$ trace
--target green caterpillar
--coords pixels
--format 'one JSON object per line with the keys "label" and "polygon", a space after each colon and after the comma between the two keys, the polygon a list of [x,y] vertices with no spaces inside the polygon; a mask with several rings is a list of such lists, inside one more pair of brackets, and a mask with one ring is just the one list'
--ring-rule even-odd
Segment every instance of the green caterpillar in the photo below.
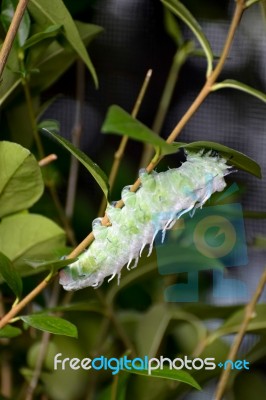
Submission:
{"label": "green caterpillar", "polygon": [[187,158],[180,168],[170,169],[165,172],[148,174],[145,170],[140,172],[141,187],[135,192],[131,192],[129,187],[125,187],[122,192],[122,199],[125,205],[121,210],[112,205],[107,206],[106,213],[112,226],[102,226],[100,217],[93,221],[92,227],[95,240],[85,252],[81,254],[78,260],[60,271],[60,282],[66,290],[76,290],[90,286],[97,287],[101,285],[105,278],[110,276],[108,282],[117,275],[119,281],[122,267],[126,264],[128,270],[134,259],[133,269],[137,264],[144,247],[149,244],[149,256],[151,252],[156,234],[161,230],[164,232],[172,226],[181,215],[202,206],[214,192],[223,190],[226,185],[224,178],[229,172],[230,166],[226,165],[226,160],[218,155],[212,156],[210,152],[204,154],[203,151],[197,153],[186,152]]}

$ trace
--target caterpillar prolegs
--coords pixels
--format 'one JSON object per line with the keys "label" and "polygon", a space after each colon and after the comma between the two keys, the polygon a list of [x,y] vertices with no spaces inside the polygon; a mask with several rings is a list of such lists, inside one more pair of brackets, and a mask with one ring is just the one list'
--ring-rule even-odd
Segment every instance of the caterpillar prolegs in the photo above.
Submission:
{"label": "caterpillar prolegs", "polygon": [[107,206],[106,213],[112,226],[102,226],[100,217],[93,221],[92,228],[95,239],[88,249],[80,255],[79,259],[60,271],[60,282],[66,290],[76,290],[90,286],[97,287],[101,285],[105,278],[110,276],[109,281],[117,275],[119,280],[122,267],[127,265],[127,269],[135,268],[144,247],[149,244],[149,254],[151,253],[154,239],[160,230],[164,232],[172,227],[176,220],[183,214],[202,206],[214,192],[223,190],[226,185],[224,178],[230,171],[225,159],[217,155],[213,156],[209,151],[206,155],[202,152],[196,153],[186,152],[186,161],[178,168],[159,173],[153,172],[149,175],[145,170],[140,172],[141,187],[135,192],[131,192],[129,187],[125,187],[122,191],[122,199],[125,205],[121,210],[112,205]]}

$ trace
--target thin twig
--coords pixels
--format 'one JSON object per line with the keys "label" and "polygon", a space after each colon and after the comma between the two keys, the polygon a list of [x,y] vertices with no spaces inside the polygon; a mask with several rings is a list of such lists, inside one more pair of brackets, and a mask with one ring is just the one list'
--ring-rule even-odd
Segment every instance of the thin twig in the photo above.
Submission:
{"label": "thin twig", "polygon": [[[38,383],[42,370],[43,362],[44,362],[51,335],[49,332],[45,332],[42,334],[42,338],[36,364],[33,375],[31,379],[27,388],[26,393],[25,400],[32,400],[33,398],[34,393],[37,387]],[[49,308],[56,306],[58,300],[59,294],[59,289],[58,282],[55,281],[54,284],[50,299],[49,298],[48,307]]]}
{"label": "thin twig", "polygon": [[[128,136],[123,136],[120,142],[118,149],[114,155],[114,160],[109,177],[110,190],[112,190],[119,169],[125,150],[128,140]],[[138,113],[144,97],[152,75],[152,71],[153,70],[149,69],[146,75],[139,93],[131,114],[132,117],[135,118],[137,117]],[[99,211],[99,216],[102,216],[106,207],[106,199],[107,198],[103,197]]]}
{"label": "thin twig", "polygon": [[50,277],[51,276],[47,277],[37,286],[23,299],[12,308],[11,309],[0,321],[0,329],[2,328],[12,320],[24,307],[28,304],[40,293],[47,287],[50,282]]}
{"label": "thin twig", "polygon": [[[76,91],[76,105],[74,125],[72,131],[71,138],[72,136],[72,144],[79,149],[82,131],[83,108],[85,96],[85,66],[82,60],[79,59],[77,62],[76,77],[77,86]],[[66,202],[65,211],[67,218],[71,219],[73,214],[75,200],[76,194],[76,190],[78,174],[79,162],[72,154],[70,164],[70,169],[68,183]]]}
{"label": "thin twig", "polygon": [[[181,68],[191,54],[194,47],[193,42],[189,42],[184,44],[181,48],[179,48],[173,58],[173,61],[168,74],[162,95],[158,106],[152,126],[152,131],[159,135],[163,126],[166,116],[168,110],[171,102],[174,91],[179,75]],[[140,168],[146,165],[152,157],[154,152],[154,149],[150,144],[145,144],[143,154],[140,163]]]}
{"label": "thin twig", "polygon": [[51,154],[47,156],[42,159],[38,162],[39,166],[42,167],[46,166],[52,162],[56,160],[57,160],[57,155],[55,154]]}
{"label": "thin twig", "polygon": [[[248,327],[249,322],[254,318],[255,314],[255,308],[258,301],[261,295],[266,284],[266,268],[261,277],[258,285],[249,303],[246,305],[245,310],[244,317],[237,335],[236,335],[228,355],[227,358],[234,362],[236,358],[238,351]],[[226,388],[231,370],[229,365],[227,365],[226,369],[223,370],[218,384],[217,389],[215,396],[215,400],[221,400],[226,389]]]}
{"label": "thin twig", "polygon": [[13,17],[6,36],[0,52],[0,77],[1,79],[8,57],[10,52],[17,32],[21,21],[27,6],[29,2],[29,0],[20,0],[18,4]]}

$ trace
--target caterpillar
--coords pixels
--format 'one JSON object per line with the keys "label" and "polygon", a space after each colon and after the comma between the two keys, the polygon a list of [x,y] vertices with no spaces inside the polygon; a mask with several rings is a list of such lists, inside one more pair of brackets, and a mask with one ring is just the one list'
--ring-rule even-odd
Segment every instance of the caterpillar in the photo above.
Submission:
{"label": "caterpillar", "polygon": [[223,190],[226,185],[224,178],[229,172],[230,166],[226,165],[226,160],[217,154],[200,152],[198,153],[186,152],[186,160],[180,167],[158,173],[154,171],[149,174],[144,170],[140,170],[141,187],[135,192],[130,191],[130,186],[125,187],[122,191],[122,199],[124,203],[124,207],[120,209],[111,204],[107,206],[106,213],[110,221],[111,226],[103,226],[99,217],[92,222],[92,228],[95,239],[86,251],[82,253],[77,261],[64,268],[59,272],[60,278],[59,282],[67,290],[76,290],[90,286],[99,287],[107,276],[110,282],[117,274],[119,283],[121,270],[126,264],[128,270],[134,260],[132,268],[136,266],[145,246],[149,245],[148,257],[151,254],[155,237],[161,229],[165,235],[166,230],[170,229],[181,215],[188,212],[194,213],[195,209],[202,206],[214,192]]}

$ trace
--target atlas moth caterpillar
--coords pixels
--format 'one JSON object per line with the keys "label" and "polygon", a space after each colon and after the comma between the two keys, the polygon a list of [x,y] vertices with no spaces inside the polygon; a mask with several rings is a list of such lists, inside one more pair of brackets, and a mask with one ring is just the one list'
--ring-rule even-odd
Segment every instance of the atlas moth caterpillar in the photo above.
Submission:
{"label": "atlas moth caterpillar", "polygon": [[225,159],[218,155],[213,156],[211,152],[205,153],[201,151],[198,153],[186,152],[186,161],[178,168],[172,169],[158,173],[153,171],[150,175],[144,170],[140,171],[141,187],[135,192],[130,191],[130,187],[125,187],[122,191],[122,199],[125,205],[121,209],[109,204],[105,212],[110,220],[111,226],[103,226],[100,218],[95,219],[92,224],[93,232],[95,239],[86,251],[84,251],[76,261],[60,271],[60,282],[66,290],[76,290],[90,286],[99,287],[107,276],[110,282],[117,274],[119,284],[121,270],[126,264],[128,270],[133,262],[132,269],[136,266],[145,246],[149,245],[148,257],[152,251],[154,239],[159,231],[163,231],[163,237],[166,230],[170,229],[181,215],[202,206],[210,197],[212,193],[222,191],[226,185],[224,178],[230,171]]}

